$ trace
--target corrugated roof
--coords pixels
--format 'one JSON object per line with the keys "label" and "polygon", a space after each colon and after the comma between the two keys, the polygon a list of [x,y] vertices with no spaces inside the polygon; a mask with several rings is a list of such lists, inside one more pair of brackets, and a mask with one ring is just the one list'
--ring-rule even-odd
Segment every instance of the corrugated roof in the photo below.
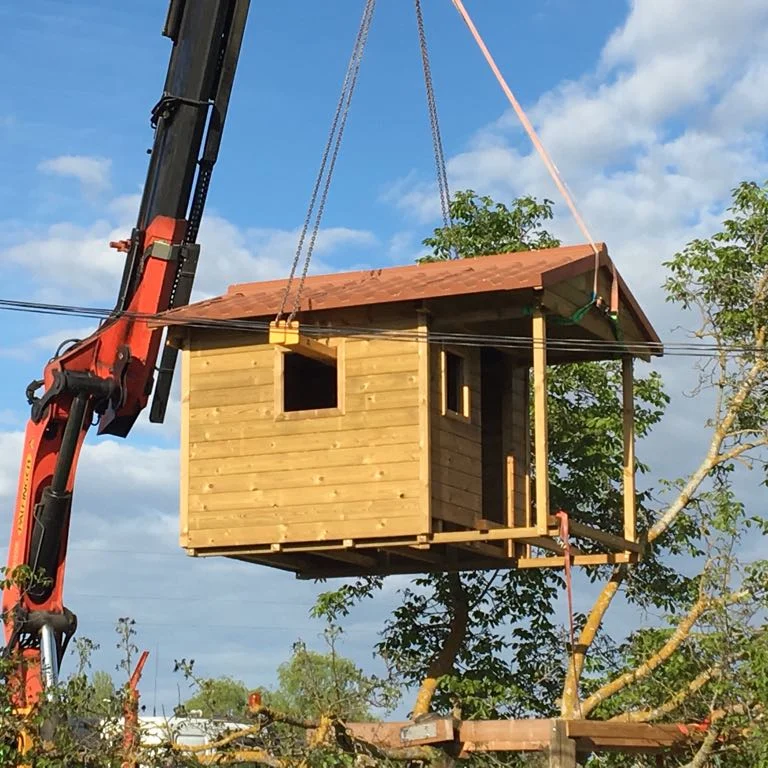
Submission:
{"label": "corrugated roof", "polygon": [[[328,310],[504,291],[544,288],[592,270],[594,266],[594,251],[589,244],[502,254],[481,257],[312,276],[307,277],[301,297],[300,312]],[[271,318],[280,310],[287,279],[232,285],[224,295],[173,310],[163,315],[162,325],[183,325],[198,320]],[[622,293],[648,334],[649,340],[657,340],[657,336],[622,280]],[[606,246],[599,243],[601,266],[612,266]],[[295,278],[285,306],[290,311],[299,282]]]}

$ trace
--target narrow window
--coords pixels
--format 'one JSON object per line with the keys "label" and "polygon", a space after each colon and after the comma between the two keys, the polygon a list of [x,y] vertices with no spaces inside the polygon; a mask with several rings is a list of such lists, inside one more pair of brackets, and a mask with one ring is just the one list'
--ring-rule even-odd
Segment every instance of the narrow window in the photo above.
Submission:
{"label": "narrow window", "polygon": [[337,366],[334,360],[322,362],[297,353],[285,353],[283,360],[283,410],[287,412],[334,408],[338,407],[338,385]]}
{"label": "narrow window", "polygon": [[444,355],[444,396],[445,412],[469,418],[469,394],[466,382],[465,360],[462,356],[446,351]]}

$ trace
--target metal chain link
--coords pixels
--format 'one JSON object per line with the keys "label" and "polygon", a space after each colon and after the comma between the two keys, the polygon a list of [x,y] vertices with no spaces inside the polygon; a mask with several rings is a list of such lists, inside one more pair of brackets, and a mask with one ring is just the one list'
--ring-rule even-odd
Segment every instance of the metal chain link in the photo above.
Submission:
{"label": "metal chain link", "polygon": [[316,204],[317,210],[305,257],[302,273],[288,322],[292,321],[299,310],[301,298],[325,207],[349,112],[375,8],[375,0],[366,0],[364,10],[342,86],[341,92],[333,118],[331,128],[322,157],[320,168],[311,194],[309,207],[300,235],[295,256],[276,319],[280,319],[284,313],[290,290],[306,239]]}
{"label": "metal chain link", "polygon": [[432,77],[429,53],[421,4],[421,0],[415,0],[415,6],[421,54],[433,144],[434,154],[441,208],[444,225],[448,227],[452,223],[450,213],[450,197],[445,159]]}

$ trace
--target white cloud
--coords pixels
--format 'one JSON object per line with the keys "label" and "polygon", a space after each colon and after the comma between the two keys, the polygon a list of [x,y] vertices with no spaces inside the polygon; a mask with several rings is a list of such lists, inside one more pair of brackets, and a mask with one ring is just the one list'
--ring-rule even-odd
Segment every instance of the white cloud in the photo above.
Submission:
{"label": "white cloud", "polygon": [[44,173],[65,177],[76,178],[86,192],[93,193],[108,189],[110,181],[111,160],[107,158],[78,155],[62,155],[57,157],[44,160],[39,163],[38,170]]}
{"label": "white cloud", "polygon": [[[660,263],[693,236],[706,233],[714,226],[731,189],[742,179],[768,175],[768,147],[763,133],[755,131],[768,117],[768,6],[761,0],[724,4],[716,0],[635,0],[623,25],[606,42],[597,68],[575,81],[567,81],[542,96],[528,110],[538,132],[571,189],[596,239],[606,240],[620,267],[655,316],[669,316],[659,297]],[[495,122],[479,129],[462,152],[448,159],[449,180],[452,190],[470,188],[505,200],[522,193],[555,199],[559,214],[553,228],[567,242],[585,239],[574,225],[561,198],[510,109]],[[437,190],[408,175],[388,191],[400,209],[420,223],[436,220]]]}
{"label": "white cloud", "polygon": [[[204,219],[200,233],[201,254],[193,301],[223,293],[229,284],[287,277],[295,254],[300,231],[264,228],[242,230],[227,220],[214,214],[210,214]],[[367,231],[343,227],[320,229],[311,264],[311,272],[329,271],[333,269],[322,257],[331,257],[337,252],[349,247],[364,249],[377,244],[375,236]],[[304,251],[300,263],[299,270],[303,263]]]}
{"label": "white cloud", "polygon": [[[124,239],[132,228],[138,204],[137,195],[124,195],[114,199],[105,208],[105,217],[86,227],[66,222],[55,224],[41,231],[14,231],[14,244],[0,250],[0,266],[12,264],[24,267],[33,279],[37,298],[58,303],[88,302],[92,305],[111,306],[118,289],[125,257],[108,246],[110,241]],[[274,279],[288,275],[298,241],[299,231],[262,228],[242,229],[223,217],[210,213],[204,217],[200,233],[201,255],[193,300],[224,293],[231,283]],[[334,227],[319,230],[311,271],[332,270],[328,260],[346,249],[359,249],[362,256],[378,243],[372,232],[345,227]]]}
{"label": "white cloud", "polygon": [[28,232],[25,237],[15,244],[0,251],[0,263],[10,263],[24,267],[33,279],[38,297],[59,303],[102,300],[116,293],[123,267],[123,256],[108,247],[110,241],[125,237],[125,229],[115,227],[107,220],[101,220],[85,227],[69,223],[57,223],[39,232]]}

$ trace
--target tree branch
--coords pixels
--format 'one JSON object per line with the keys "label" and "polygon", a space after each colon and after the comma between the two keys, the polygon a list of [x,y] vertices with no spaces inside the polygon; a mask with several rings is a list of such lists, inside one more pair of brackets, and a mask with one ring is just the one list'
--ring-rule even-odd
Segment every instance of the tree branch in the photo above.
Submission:
{"label": "tree branch", "polygon": [[715,728],[711,728],[701,744],[699,749],[693,759],[681,768],[704,768],[706,765],[718,739],[719,735],[719,730]]}
{"label": "tree branch", "polygon": [[611,578],[604,586],[594,604],[580,633],[569,662],[563,693],[561,711],[563,718],[570,719],[581,716],[578,687],[583,670],[586,655],[594,640],[610,605],[626,575],[627,569],[625,565],[621,565],[614,568]]}
{"label": "tree branch", "polygon": [[418,692],[412,714],[414,718],[428,714],[430,710],[432,700],[437,689],[439,679],[444,676],[450,674],[453,669],[456,657],[460,649],[465,636],[468,622],[469,608],[466,593],[461,583],[459,574],[449,574],[451,594],[453,598],[453,613],[451,618],[450,629],[443,647],[430,663],[426,676],[422,683]]}
{"label": "tree branch", "polygon": [[656,653],[635,669],[627,672],[603,686],[584,701],[582,705],[582,716],[586,717],[601,702],[632,684],[646,677],[662,664],[668,660],[689,635],[693,626],[704,613],[712,608],[733,603],[741,600],[747,596],[747,592],[739,592],[724,598],[714,599],[705,595],[699,598],[685,617],[678,625],[669,639]]}
{"label": "tree branch", "polygon": [[695,678],[663,703],[655,708],[628,712],[612,717],[610,721],[645,723],[656,720],[674,711],[692,695],[703,687],[711,680],[722,675],[722,669],[718,666],[714,666],[702,672]]}

